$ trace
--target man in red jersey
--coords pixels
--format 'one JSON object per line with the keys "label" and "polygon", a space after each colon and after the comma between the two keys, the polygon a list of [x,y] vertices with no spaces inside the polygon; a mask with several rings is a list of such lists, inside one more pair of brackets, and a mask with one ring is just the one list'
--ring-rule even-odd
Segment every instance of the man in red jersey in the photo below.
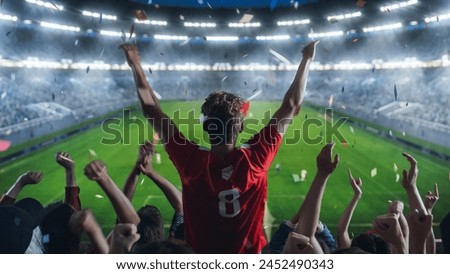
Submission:
{"label": "man in red jersey", "polygon": [[137,46],[129,44],[122,45],[129,65],[132,69],[142,110],[149,122],[162,139],[169,155],[180,175],[183,188],[183,205],[185,221],[185,235],[187,243],[198,253],[260,253],[266,242],[263,230],[263,219],[267,193],[267,171],[281,143],[282,138],[293,118],[300,111],[310,66],[315,54],[315,48],[318,42],[312,42],[303,49],[303,57],[293,81],[285,96],[281,106],[274,114],[269,124],[240,148],[235,147],[238,134],[242,131],[244,115],[241,110],[244,103],[240,97],[226,92],[215,92],[209,95],[202,106],[202,112],[205,117],[203,127],[210,137],[211,150],[200,147],[185,138],[170,119],[162,110],[152,89],[146,80],[144,72],[141,66]]}

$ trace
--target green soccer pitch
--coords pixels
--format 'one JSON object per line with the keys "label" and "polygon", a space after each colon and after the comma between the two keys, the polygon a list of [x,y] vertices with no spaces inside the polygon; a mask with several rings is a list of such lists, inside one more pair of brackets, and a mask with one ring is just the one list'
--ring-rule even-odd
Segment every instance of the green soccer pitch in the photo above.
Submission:
{"label": "green soccer pitch", "polygon": [[[346,172],[350,167],[354,177],[361,177],[363,194],[355,212],[349,230],[350,234],[356,235],[369,229],[375,216],[386,213],[389,200],[401,200],[405,202],[405,212],[409,211],[407,197],[401,185],[402,169],[409,169],[409,164],[401,154],[405,150],[416,158],[419,168],[418,187],[422,196],[429,190],[433,190],[433,183],[439,183],[440,199],[434,209],[434,227],[438,238],[440,234],[437,225],[450,209],[449,162],[438,160],[400,143],[386,138],[347,122],[338,129],[347,140],[348,145],[344,146],[337,139],[334,151],[341,157],[338,167],[329,179],[322,202],[321,219],[335,235],[336,225],[353,194]],[[112,135],[104,132],[101,126],[81,133],[19,159],[0,166],[0,191],[5,192],[19,175],[29,170],[36,170],[44,172],[44,179],[37,186],[27,186],[17,199],[32,196],[45,205],[64,198],[65,177],[63,168],[55,163],[55,153],[59,151],[69,152],[76,163],[76,174],[77,182],[81,189],[81,200],[83,208],[91,208],[105,233],[109,233],[115,222],[115,216],[109,201],[96,182],[88,180],[83,174],[84,167],[93,159],[100,159],[104,161],[111,176],[118,186],[122,187],[136,160],[139,139],[153,139],[153,135],[139,112],[135,110],[125,120],[134,122],[123,134],[122,141],[114,145],[102,145],[102,138],[112,139]],[[324,123],[323,111],[305,105],[286,134],[278,153],[269,171],[268,216],[266,226],[270,235],[283,219],[289,219],[297,211],[309,188],[316,171],[316,156],[325,142],[314,145],[308,144],[295,138],[305,119],[318,119]],[[161,103],[165,112],[173,116],[186,136],[198,139],[204,145],[205,138],[198,120],[201,102],[187,102],[170,101]],[[170,225],[173,211],[163,194],[150,180],[141,175],[138,181],[136,193],[132,202],[136,209],[146,204],[153,204],[160,208],[166,228]],[[251,120],[242,137],[249,138],[251,132],[259,130],[267,120],[267,111],[277,109],[281,102],[253,102],[250,108]],[[157,164],[154,157],[154,168],[178,187],[182,188],[179,177],[162,146],[158,143],[157,152],[161,154],[161,163]],[[309,137],[325,136],[325,129],[310,125]],[[294,182],[293,174],[301,175],[301,170],[306,170],[307,174],[304,182]],[[118,126],[110,125],[110,129],[120,129],[123,123]],[[371,172],[375,167],[378,173],[373,178]],[[142,128],[136,120],[141,120],[146,128]],[[88,149],[94,150],[97,156],[92,156]],[[400,181],[396,183],[396,173],[400,175]],[[394,164],[398,166],[398,171],[394,172]],[[279,171],[274,168],[278,163]],[[449,149],[436,147],[444,151]]]}

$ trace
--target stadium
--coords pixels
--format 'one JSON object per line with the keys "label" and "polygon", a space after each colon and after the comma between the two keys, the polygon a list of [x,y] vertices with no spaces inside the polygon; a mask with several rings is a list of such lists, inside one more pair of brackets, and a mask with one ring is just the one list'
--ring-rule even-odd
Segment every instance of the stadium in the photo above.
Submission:
{"label": "stadium", "polygon": [[[329,179],[322,201],[320,219],[335,235],[337,225],[353,194],[347,174],[348,169],[363,181],[362,196],[349,227],[351,237],[372,229],[372,219],[385,213],[391,201],[402,200],[407,208],[408,197],[402,186],[402,170],[409,170],[409,164],[401,154],[406,151],[417,159],[419,172],[417,186],[422,196],[439,184],[439,201],[433,211],[433,226],[438,248],[442,250],[440,224],[450,209],[450,17],[450,2],[435,0],[382,0],[378,1],[346,0],[333,1],[317,0],[226,1],[218,0],[109,0],[82,1],[60,0],[3,0],[0,9],[0,110],[0,190],[5,194],[20,175],[28,171],[41,171],[45,176],[39,185],[26,187],[17,198],[33,197],[45,205],[64,199],[65,172],[55,161],[55,154],[61,151],[69,152],[76,165],[76,176],[82,207],[92,210],[106,236],[116,225],[116,213],[102,189],[84,175],[84,167],[93,160],[102,159],[116,184],[121,188],[136,161],[139,146],[149,139],[157,144],[152,167],[181,190],[181,179],[163,146],[142,114],[132,73],[119,46],[125,42],[137,45],[147,78],[160,100],[162,109],[173,119],[185,136],[203,146],[209,147],[208,135],[202,130],[200,106],[212,91],[228,91],[252,100],[238,144],[242,144],[265,125],[280,105],[302,58],[302,50],[310,41],[320,40],[310,71],[303,106],[299,115],[294,119],[268,172],[268,188],[264,230],[269,240],[283,220],[291,219],[304,200],[317,170],[316,157],[325,143],[336,142],[334,152],[340,156],[339,166]],[[160,208],[167,234],[174,210],[162,192],[149,178],[140,175],[132,205],[137,209],[148,203]]]}

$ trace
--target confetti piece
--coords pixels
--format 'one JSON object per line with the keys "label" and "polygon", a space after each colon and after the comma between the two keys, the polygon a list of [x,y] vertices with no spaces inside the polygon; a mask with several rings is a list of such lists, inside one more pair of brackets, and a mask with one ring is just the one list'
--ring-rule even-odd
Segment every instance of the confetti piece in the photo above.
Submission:
{"label": "confetti piece", "polygon": [[371,171],[371,177],[375,177],[377,174],[377,168],[373,168]]}
{"label": "confetti piece", "polygon": [[154,90],[153,91],[155,95],[155,98],[156,96],[159,101],[160,99],[161,101],[162,97],[159,93]]}
{"label": "confetti piece", "polygon": [[244,81],[244,84],[247,85],[247,81]]}
{"label": "confetti piece", "polygon": [[130,28],[129,35],[129,39],[130,41],[134,33],[135,29],[135,27],[133,23]]}
{"label": "confetti piece", "polygon": [[6,97],[7,93],[5,90],[1,95],[1,99],[4,99]]}
{"label": "confetti piece", "polygon": [[79,39],[75,40],[74,45],[77,46],[78,46],[79,40],[77,40]]}
{"label": "confetti piece", "polygon": [[300,182],[300,178],[298,174],[292,174],[294,182],[295,183],[296,183]]}
{"label": "confetti piece", "polygon": [[406,106],[410,105],[409,104],[408,101],[405,105]]}
{"label": "confetti piece", "polygon": [[126,40],[126,35],[123,29],[122,28],[121,33],[122,33],[121,38],[125,44]]}
{"label": "confetti piece", "polygon": [[95,157],[97,157],[97,155],[95,151],[91,149],[88,149],[90,156]]}
{"label": "confetti piece", "polygon": [[207,2],[206,2],[209,8],[212,9],[212,6]]}
{"label": "confetti piece", "polygon": [[203,38],[203,40],[205,40],[206,42],[207,39],[205,35]]}
{"label": "confetti piece", "polygon": [[389,136],[392,136],[393,135],[392,130],[389,130]]}
{"label": "confetti piece", "polygon": [[86,73],[89,73],[90,69],[90,67],[89,65],[86,69]]}
{"label": "confetti piece", "polygon": [[140,183],[140,185],[143,185],[144,181],[144,178],[143,178]]}
{"label": "confetti piece", "polygon": [[354,134],[354,128],[350,126],[349,128],[351,133]]}
{"label": "confetti piece", "polygon": [[366,1],[362,0],[358,0],[356,3],[356,6],[360,8],[362,8],[366,5]]}
{"label": "confetti piece", "polygon": [[240,11],[237,7],[236,9],[236,13],[239,14],[240,14]]}
{"label": "confetti piece", "polygon": [[283,63],[288,64],[286,65],[291,65],[291,62],[285,57],[279,53],[271,49],[269,49],[269,52],[278,60]]}
{"label": "confetti piece", "polygon": [[278,172],[279,172],[281,167],[279,163],[278,162],[275,166],[275,170]]}
{"label": "confetti piece", "polygon": [[59,6],[54,3],[55,2],[49,1],[57,10],[60,10]]}
{"label": "confetti piece", "polygon": [[151,74],[152,74],[152,70],[150,66],[148,69],[150,73]]}
{"label": "confetti piece", "polygon": [[397,91],[397,87],[395,83],[394,85],[394,98],[396,102],[397,100],[398,92]]}
{"label": "confetti piece", "polygon": [[203,0],[198,0],[198,2],[201,6],[203,4]]}
{"label": "confetti piece", "polygon": [[227,76],[226,76],[222,78],[221,82],[223,82],[229,77]]}
{"label": "confetti piece", "polygon": [[375,71],[375,67],[372,68],[372,73],[376,72]]}
{"label": "confetti piece", "polygon": [[11,31],[8,31],[6,34],[6,36],[9,36],[11,33]]}
{"label": "confetti piece", "polygon": [[241,107],[241,110],[240,110],[243,115],[246,116],[247,113],[250,107],[250,101],[246,101]]}
{"label": "confetti piece", "polygon": [[246,100],[249,101],[250,101],[254,99],[259,96],[262,92],[262,90],[260,89],[258,90],[251,96]]}
{"label": "confetti piece", "polygon": [[101,196],[103,195],[97,194],[94,196],[99,199],[103,199],[105,197]]}
{"label": "confetti piece", "polygon": [[56,94],[52,93],[52,101],[55,101],[55,95]]}
{"label": "confetti piece", "polygon": [[307,171],[308,170],[302,169],[300,173],[300,180],[301,182],[305,182],[306,181]]}
{"label": "confetti piece", "polygon": [[395,173],[396,172],[398,171],[398,167],[395,162],[393,165],[393,169]]}
{"label": "confetti piece", "polygon": [[245,54],[240,58],[242,59],[246,58],[249,54],[247,54],[249,53]]}
{"label": "confetti piece", "polygon": [[103,47],[99,57],[101,59],[104,53],[105,49],[105,47]]}
{"label": "confetti piece", "polygon": [[396,182],[399,182],[400,178],[400,175],[398,174],[396,174]]}
{"label": "confetti piece", "polygon": [[164,53],[162,52],[159,53],[161,54],[159,55],[164,56]]}
{"label": "confetti piece", "polygon": [[71,159],[61,155],[59,155],[59,158],[63,159],[72,163],[74,163],[74,160]]}
{"label": "confetti piece", "polygon": [[11,144],[11,142],[6,140],[0,140],[0,152],[2,152],[6,151],[10,148]]}
{"label": "confetti piece", "polygon": [[7,136],[8,136],[12,133],[12,129],[8,129],[5,134]]}
{"label": "confetti piece", "polygon": [[248,23],[253,19],[254,15],[249,14],[245,13],[247,14],[244,14],[242,18],[240,19],[239,23]]}
{"label": "confetti piece", "polygon": [[101,24],[103,19],[103,13],[100,13],[99,22],[99,24]]}
{"label": "confetti piece", "polygon": [[403,131],[402,134],[404,137],[406,135],[405,131]]}
{"label": "confetti piece", "polygon": [[329,98],[328,102],[329,108],[332,108],[333,102],[333,96],[332,94]]}
{"label": "confetti piece", "polygon": [[140,10],[135,10],[135,16],[138,20],[139,21],[144,21],[148,20],[148,18],[145,12],[146,11]]}
{"label": "confetti piece", "polygon": [[184,21],[185,19],[183,15],[181,15],[179,16],[180,20]]}
{"label": "confetti piece", "polygon": [[156,162],[157,164],[161,164],[161,155],[159,153],[155,153]]}
{"label": "confetti piece", "polygon": [[341,93],[344,93],[345,89],[344,85],[341,90]]}
{"label": "confetti piece", "polygon": [[185,40],[180,44],[180,47],[186,45],[188,43],[190,43],[188,42],[192,39],[190,38],[189,38]]}
{"label": "confetti piece", "polygon": [[356,38],[352,40],[352,43],[355,43],[359,41],[360,40]]}

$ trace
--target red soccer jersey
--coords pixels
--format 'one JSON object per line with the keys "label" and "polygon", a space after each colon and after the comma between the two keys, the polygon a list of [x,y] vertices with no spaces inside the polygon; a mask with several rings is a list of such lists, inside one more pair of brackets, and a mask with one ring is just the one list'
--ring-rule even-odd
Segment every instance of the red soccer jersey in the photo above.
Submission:
{"label": "red soccer jersey", "polygon": [[170,158],[180,174],[182,185],[185,233],[186,240],[196,253],[259,253],[267,243],[263,231],[263,221],[267,192],[267,172],[276,154],[282,139],[275,126],[267,126],[250,139],[247,144],[235,149],[223,160],[218,158],[208,150],[190,142],[181,133],[176,132],[171,140],[165,146]]}

